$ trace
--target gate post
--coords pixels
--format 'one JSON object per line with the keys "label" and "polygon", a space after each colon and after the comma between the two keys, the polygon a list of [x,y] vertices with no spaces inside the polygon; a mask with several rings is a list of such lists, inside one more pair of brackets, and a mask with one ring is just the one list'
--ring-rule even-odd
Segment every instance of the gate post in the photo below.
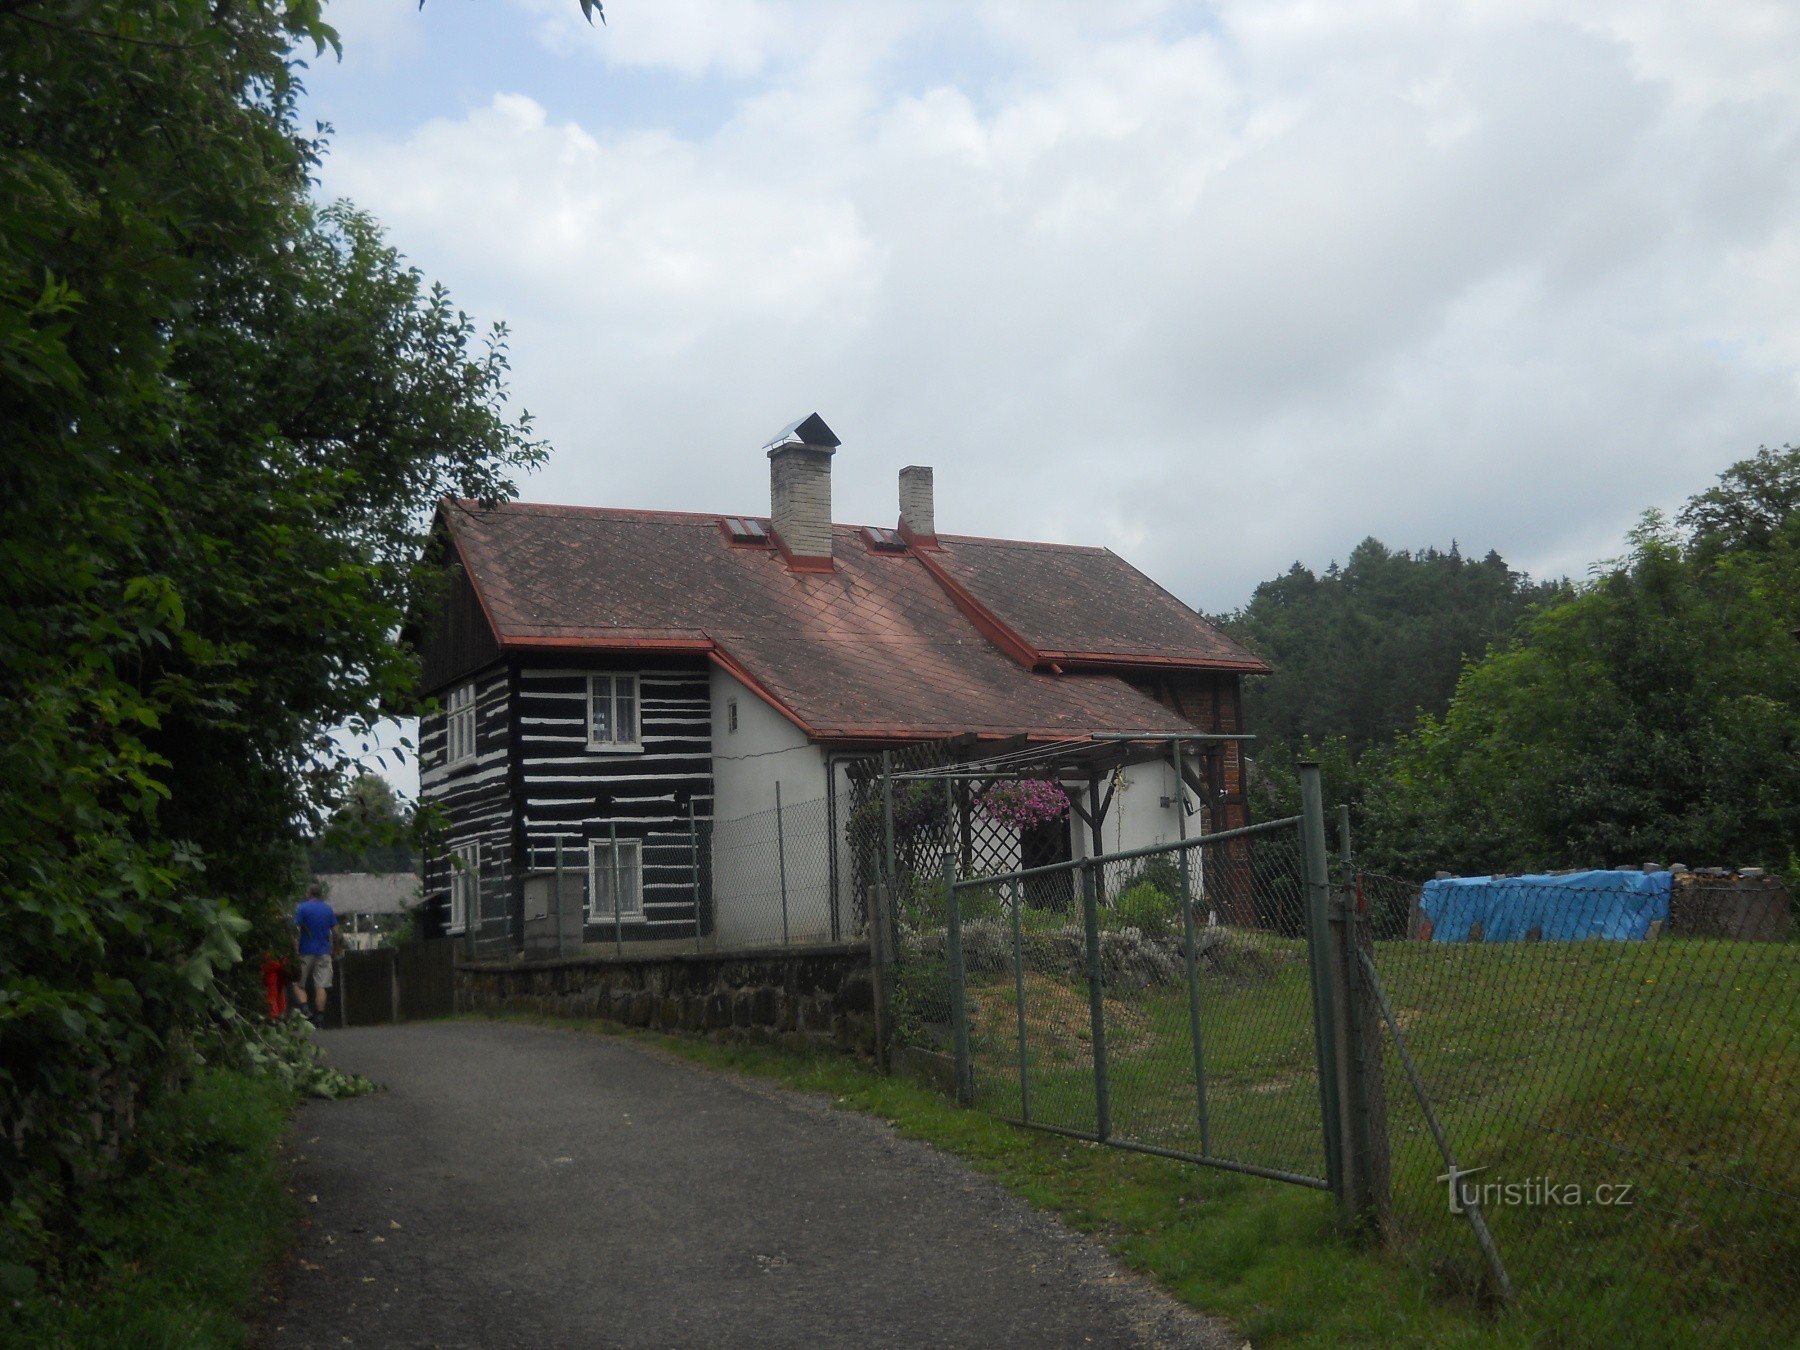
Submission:
{"label": "gate post", "polygon": [[890,893],[887,881],[877,881],[869,889],[869,918],[868,933],[873,991],[877,1065],[885,1073],[892,1073],[891,1046],[893,1035],[893,995],[895,959],[894,934],[890,918]]}
{"label": "gate post", "polygon": [[1324,828],[1320,767],[1315,760],[1298,765],[1302,797],[1301,839],[1306,882],[1306,926],[1312,994],[1322,1131],[1328,1184],[1342,1212],[1348,1218],[1349,1200],[1345,1182],[1338,1048],[1341,1030],[1341,983],[1334,978],[1336,963],[1332,960],[1330,930],[1330,879]]}
{"label": "gate post", "polygon": [[1343,864],[1343,883],[1336,898],[1332,918],[1333,958],[1344,1001],[1342,1063],[1346,1158],[1351,1223],[1373,1237],[1385,1234],[1391,1203],[1391,1160],[1384,1078],[1380,1010],[1368,975],[1373,961],[1372,931],[1361,911],[1360,887],[1352,859],[1350,807],[1339,806],[1339,841]]}
{"label": "gate post", "polygon": [[1102,864],[1091,859],[1082,866],[1082,890],[1087,959],[1096,1102],[1096,1133],[1099,1141],[1105,1144],[1111,1137],[1110,1092],[1105,1030],[1103,970],[1100,949],[1098,923],[1098,886],[1095,873]]}

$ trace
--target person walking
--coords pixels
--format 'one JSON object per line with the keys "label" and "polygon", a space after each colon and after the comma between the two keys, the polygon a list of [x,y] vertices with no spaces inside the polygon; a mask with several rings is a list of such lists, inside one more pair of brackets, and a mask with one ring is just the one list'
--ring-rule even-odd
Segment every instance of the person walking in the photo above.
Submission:
{"label": "person walking", "polygon": [[321,1028],[333,978],[333,957],[342,947],[336,912],[321,898],[319,882],[309,883],[307,895],[295,911],[294,924],[301,967],[299,983],[303,1005],[312,1024]]}

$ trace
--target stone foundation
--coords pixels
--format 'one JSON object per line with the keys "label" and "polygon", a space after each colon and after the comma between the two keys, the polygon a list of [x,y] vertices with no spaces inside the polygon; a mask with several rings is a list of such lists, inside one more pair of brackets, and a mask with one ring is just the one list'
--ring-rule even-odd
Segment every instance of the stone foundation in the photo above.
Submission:
{"label": "stone foundation", "polygon": [[630,1026],[701,1034],[722,1042],[776,1043],[792,1048],[829,1048],[873,1054],[877,1044],[870,952],[864,946],[831,946],[795,951],[578,957],[557,961],[461,963],[455,972],[458,1011],[524,1011],[556,1016],[602,1018]]}

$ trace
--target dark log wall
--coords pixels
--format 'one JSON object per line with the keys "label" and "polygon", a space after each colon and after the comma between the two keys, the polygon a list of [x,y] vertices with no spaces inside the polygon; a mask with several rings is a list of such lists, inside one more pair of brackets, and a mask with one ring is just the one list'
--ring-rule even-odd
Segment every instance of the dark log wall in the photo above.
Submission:
{"label": "dark log wall", "polygon": [[500,648],[471,583],[460,563],[448,568],[447,586],[440,609],[426,629],[419,647],[421,666],[420,693],[439,696],[445,688],[500,660]]}
{"label": "dark log wall", "polygon": [[514,909],[515,873],[512,801],[510,791],[510,674],[504,666],[495,666],[476,675],[476,759],[451,768],[446,765],[445,717],[441,711],[421,717],[419,753],[422,801],[439,805],[445,813],[445,827],[425,850],[424,872],[425,893],[429,896],[447,895],[450,889],[452,848],[474,841],[480,844],[480,884],[477,937],[484,942],[495,942],[509,933],[510,917]]}
{"label": "dark log wall", "polygon": [[[1206,732],[1244,732],[1241,710],[1241,676],[1227,673],[1214,675],[1194,674],[1129,678],[1136,687]],[[1213,828],[1235,828],[1249,823],[1244,788],[1242,743],[1226,742],[1203,748],[1199,753],[1214,798],[1208,804],[1214,814]]]}
{"label": "dark log wall", "polygon": [[[518,797],[522,804],[519,845],[528,870],[554,868],[558,838],[564,841],[565,863],[586,870],[590,841],[605,841],[615,827],[620,838],[643,841],[644,919],[623,924],[624,940],[693,936],[696,922],[696,880],[691,863],[688,804],[692,802],[701,833],[698,843],[703,872],[713,805],[711,761],[709,670],[701,663],[633,661],[605,666],[526,666],[518,671]],[[622,753],[587,749],[587,676],[591,670],[639,675],[642,753]],[[611,939],[614,925],[609,920],[588,926],[588,941]],[[711,931],[702,904],[701,929]]]}

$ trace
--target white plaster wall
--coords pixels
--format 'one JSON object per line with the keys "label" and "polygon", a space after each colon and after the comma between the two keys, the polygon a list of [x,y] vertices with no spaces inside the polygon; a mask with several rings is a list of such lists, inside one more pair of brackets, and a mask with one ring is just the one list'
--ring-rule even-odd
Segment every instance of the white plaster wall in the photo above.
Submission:
{"label": "white plaster wall", "polygon": [[[750,689],[725,671],[714,669],[711,678],[715,803],[713,843],[713,887],[717,943],[722,947],[780,942],[783,931],[782,859],[775,842],[776,783],[780,781],[786,844],[786,883],[787,936],[793,942],[827,941],[830,936],[829,840],[825,836],[827,782],[825,752]],[[737,703],[738,730],[729,731],[729,704]]]}
{"label": "white plaster wall", "polygon": [[[1182,836],[1182,823],[1177,813],[1184,805],[1195,808],[1186,814],[1185,837],[1193,837],[1204,831],[1198,798],[1189,790],[1179,793],[1174,766],[1167,762],[1153,762],[1124,767],[1103,825],[1103,851],[1109,854],[1173,842]],[[1091,830],[1078,818],[1074,824],[1076,857],[1092,857]],[[1087,805],[1085,789],[1078,800]],[[1103,781],[1102,797],[1107,788]]]}

